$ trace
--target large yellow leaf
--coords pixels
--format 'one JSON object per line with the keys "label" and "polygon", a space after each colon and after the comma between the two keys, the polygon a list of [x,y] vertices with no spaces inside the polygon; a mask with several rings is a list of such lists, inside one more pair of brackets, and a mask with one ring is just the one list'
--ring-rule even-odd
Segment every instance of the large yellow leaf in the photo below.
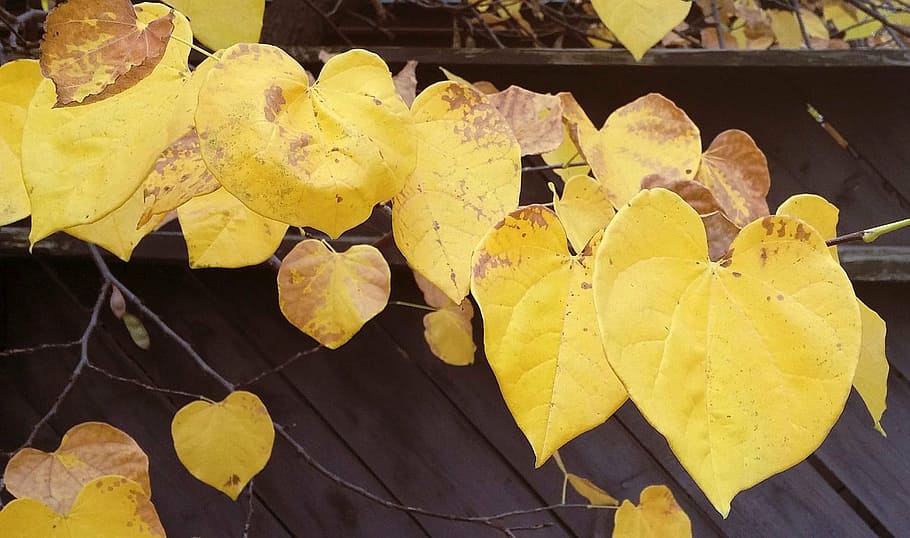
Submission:
{"label": "large yellow leaf", "polygon": [[691,523],[687,515],[677,503],[668,487],[661,485],[647,487],[640,493],[640,505],[636,506],[626,499],[615,513],[613,538],[687,538],[692,536]]}
{"label": "large yellow leaf", "polygon": [[632,54],[637,61],[641,59],[647,51],[687,17],[693,2],[677,0],[592,0],[592,4],[597,14],[606,26]]}
{"label": "large yellow leaf", "polygon": [[567,235],[575,252],[582,252],[597,232],[605,228],[616,212],[607,197],[602,185],[594,179],[585,175],[571,177],[566,183],[561,197],[554,195],[554,210],[565,227]]}
{"label": "large yellow leaf", "polygon": [[607,356],[630,396],[645,418],[666,437],[674,453],[722,516],[727,516],[735,494],[803,460],[820,445],[842,411],[856,367],[861,338],[860,315],[849,279],[828,253],[823,240],[811,226],[793,217],[765,217],[746,226],[730,247],[731,258],[712,263],[708,258],[705,230],[697,213],[677,195],[664,189],[645,190],[616,214],[597,251],[594,283],[598,319]]}
{"label": "large yellow leaf", "polygon": [[766,197],[770,187],[770,176],[766,157],[747,133],[736,129],[725,131],[717,135],[703,155],[695,179],[709,189],[730,221],[741,227],[758,218],[769,214]]}
{"label": "large yellow leaf", "polygon": [[581,148],[594,174],[603,185],[615,207],[623,207],[640,189],[640,184],[645,175],[656,174],[672,179],[692,179],[696,174],[701,157],[701,143],[699,130],[686,114],[671,101],[660,95],[651,93],[614,111],[607,119],[602,129],[595,133],[579,132]]}
{"label": "large yellow leaf", "polygon": [[177,212],[183,234],[187,244],[190,266],[195,268],[206,267],[242,267],[262,263],[275,252],[285,235],[288,225],[259,215],[250,210],[226,190],[219,189],[212,193],[195,197],[178,208]]}
{"label": "large yellow leaf", "polygon": [[44,38],[41,45],[41,68],[45,76],[54,81],[57,95],[56,105],[62,105],[95,102],[128,89],[149,75],[164,55],[176,25],[174,13],[163,6],[155,9],[151,17],[143,16],[148,6],[133,6],[129,0],[70,0],[58,5],[47,16]]}
{"label": "large yellow leaf", "polygon": [[28,197],[21,173],[21,144],[26,111],[38,85],[43,80],[37,60],[17,60],[0,66],[0,226],[17,221],[29,215],[30,209]]}
{"label": "large yellow leaf", "polygon": [[[872,417],[875,429],[885,436],[885,432],[880,423],[881,418],[886,408],[887,382],[889,366],[885,351],[886,325],[883,319],[874,311],[857,298],[861,314],[862,332],[862,344],[853,385],[862,398]],[[839,210],[819,195],[803,194],[790,197],[777,210],[777,215],[790,215],[802,219],[814,227],[825,238],[835,238]],[[835,260],[838,260],[837,247],[830,247],[829,251]]]}
{"label": "large yellow leaf", "polygon": [[377,249],[369,245],[356,245],[344,252],[338,253],[328,248],[322,241],[311,239],[299,242],[283,260],[278,275],[279,306],[286,318],[300,330],[330,349],[336,349],[352,338],[366,322],[383,310],[389,301],[391,276],[388,264]]}
{"label": "large yellow leaf", "polygon": [[266,45],[237,44],[224,51],[218,67],[212,71],[201,90],[195,119],[203,157],[209,169],[226,189],[257,213],[292,225],[315,227],[334,237],[365,221],[375,204],[390,199],[400,191],[406,176],[414,169],[417,142],[408,109],[397,94],[387,66],[378,56],[360,49],[334,56],[326,63],[316,84],[310,89],[304,68],[280,49]]}
{"label": "large yellow leaf", "polygon": [[80,491],[68,513],[61,515],[36,500],[26,498],[14,500],[0,511],[0,527],[4,538],[93,538],[106,537],[129,538],[165,538],[165,533],[157,513],[146,492],[141,485],[121,476],[105,476],[89,481]]}
{"label": "large yellow leaf", "polygon": [[50,453],[31,448],[22,449],[9,460],[4,475],[5,486],[12,495],[19,498],[27,497],[40,502],[59,514],[66,514],[82,489],[90,480],[109,475],[119,475],[130,479],[140,486],[148,497],[151,493],[148,471],[149,461],[147,456],[135,441],[124,432],[105,423],[89,422],[72,427],[63,437],[57,450]]}
{"label": "large yellow leaf", "polygon": [[586,254],[571,256],[568,250],[566,233],[555,213],[542,206],[536,205],[515,210],[485,236],[475,251],[471,287],[482,313],[485,352],[510,411],[534,450],[538,467],[558,449],[574,437],[603,423],[626,399],[625,391],[608,364],[594,322],[595,317],[592,285],[593,257]]}
{"label": "large yellow leaf", "polygon": [[400,194],[394,199],[392,225],[395,241],[410,265],[440,289],[457,305],[468,294],[472,253],[476,244],[489,228],[518,205],[521,176],[520,149],[507,123],[484,95],[469,87],[453,82],[440,82],[425,89],[415,100],[412,109],[419,138],[418,162]]}
{"label": "large yellow leaf", "polygon": [[240,42],[258,42],[262,26],[266,0],[168,0],[168,3],[188,17],[192,26],[194,37],[206,46],[214,50],[223,49]]}
{"label": "large yellow leaf", "polygon": [[181,408],[174,417],[171,430],[175,449],[180,461],[194,477],[236,500],[243,488],[256,474],[262,470],[270,458],[275,434],[273,423],[266,407],[256,395],[243,391],[234,391],[220,402],[195,401]]}
{"label": "large yellow leaf", "polygon": [[[49,79],[41,82],[30,104],[22,141],[22,171],[32,207],[32,224],[30,238],[32,244],[56,231],[73,226],[93,222],[120,206],[133,194],[145,178],[159,154],[179,133],[172,133],[173,118],[186,84],[186,63],[189,47],[172,39],[163,58],[148,77],[114,97],[79,107],[54,108],[54,85]],[[139,21],[148,21],[170,10],[161,4],[139,4]],[[187,42],[191,39],[189,25],[184,17],[176,15],[174,35]]]}

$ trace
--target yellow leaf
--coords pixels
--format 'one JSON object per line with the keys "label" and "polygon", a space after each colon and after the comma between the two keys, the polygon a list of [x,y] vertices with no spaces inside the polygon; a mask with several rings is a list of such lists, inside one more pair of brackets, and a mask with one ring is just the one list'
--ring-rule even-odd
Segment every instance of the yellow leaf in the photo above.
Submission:
{"label": "yellow leaf", "polygon": [[594,174],[603,185],[615,207],[624,206],[640,189],[641,180],[647,175],[658,174],[669,179],[691,179],[695,176],[701,157],[701,143],[699,130],[686,114],[671,101],[661,95],[652,93],[614,111],[607,119],[602,129],[595,133],[579,132],[581,148]]}
{"label": "yellow leaf", "polygon": [[638,62],[647,51],[687,17],[693,2],[676,0],[592,0],[593,7],[603,23],[630,52]]}
{"label": "yellow leaf", "polygon": [[662,538],[666,537],[685,538],[692,536],[691,523],[687,515],[677,503],[670,490],[665,485],[648,486],[643,490],[640,497],[640,503],[637,507],[626,499],[615,513],[613,538]]}
{"label": "yellow leaf", "polygon": [[843,39],[848,41],[850,40],[865,39],[871,37],[882,28],[882,23],[874,19],[859,11],[845,2],[837,2],[829,1],[823,5],[823,10],[824,18],[830,21],[838,32],[845,32]]}
{"label": "yellow leaf", "polygon": [[43,80],[37,60],[18,60],[0,65],[0,227],[27,217],[30,213],[30,206],[21,171],[21,144],[26,111],[38,85]]}
{"label": "yellow leaf", "polygon": [[554,194],[554,209],[560,220],[564,224],[567,235],[575,252],[582,252],[595,233],[605,228],[616,212],[607,198],[606,192],[598,181],[585,175],[580,175],[571,178],[565,184],[561,198]]}
{"label": "yellow leaf", "polygon": [[471,288],[481,310],[484,324],[484,349],[507,405],[534,450],[538,468],[555,451],[574,437],[603,423],[626,399],[625,391],[608,364],[596,328],[592,287],[593,257],[588,255],[571,256],[568,250],[566,234],[556,215],[544,206],[535,205],[513,211],[481,240],[474,254]]}
{"label": "yellow leaf", "polygon": [[645,190],[616,214],[597,252],[594,283],[598,319],[607,356],[643,416],[668,439],[669,446],[718,511],[726,517],[735,494],[802,461],[819,446],[843,410],[855,369],[861,341],[860,313],[848,277],[828,253],[823,240],[812,227],[793,217],[766,217],[746,225],[730,247],[731,258],[709,262],[704,227],[697,213],[677,195],[664,189]]}
{"label": "yellow leaf", "polygon": [[374,205],[398,194],[416,159],[416,139],[409,110],[397,94],[387,66],[378,56],[358,49],[334,56],[326,63],[314,87],[308,88],[308,75],[296,61],[280,49],[266,45],[237,44],[224,51],[218,68],[211,71],[200,93],[196,119],[203,158],[212,173],[226,189],[258,214],[296,226],[312,226],[334,237],[368,219]]}
{"label": "yellow leaf", "polygon": [[452,82],[441,82],[428,87],[415,100],[412,109],[419,138],[418,164],[393,202],[392,227],[396,244],[411,266],[438,287],[457,305],[468,294],[472,253],[476,244],[488,229],[518,204],[521,176],[520,150],[509,126],[484,95],[469,87]]}
{"label": "yellow leaf", "polygon": [[[152,73],[136,85],[109,99],[78,107],[54,108],[54,85],[49,79],[41,82],[30,104],[22,140],[22,171],[32,207],[32,223],[30,238],[32,244],[56,231],[78,225],[94,222],[124,204],[144,180],[159,154],[173,139],[172,124],[186,81],[184,74],[189,47],[171,39],[166,53]],[[161,4],[141,4],[137,6],[139,21],[148,21],[170,10]],[[188,21],[179,15],[174,18],[174,35],[187,41],[191,38]]]}
{"label": "yellow leaf", "polygon": [[175,449],[180,461],[194,477],[236,500],[242,490],[251,479],[264,468],[271,455],[275,434],[273,424],[266,407],[256,395],[243,391],[234,391],[220,402],[195,401],[181,408],[174,417],[171,430]]}
{"label": "yellow leaf", "polygon": [[[807,48],[800,24],[795,12],[771,9],[766,11],[770,18],[771,27],[780,48],[792,49]],[[829,34],[822,20],[815,14],[805,9],[801,9],[800,13],[808,36],[813,48],[826,48]]]}
{"label": "yellow leaf", "polygon": [[584,497],[591,505],[600,506],[618,506],[620,502],[591,481],[587,479],[572,473],[566,473],[566,478],[575,491]]}
{"label": "yellow leaf", "polygon": [[[875,429],[885,436],[880,420],[886,408],[887,382],[889,366],[885,350],[886,324],[880,316],[857,298],[861,316],[862,332],[862,344],[853,385],[862,398],[873,419]],[[789,215],[798,217],[814,227],[823,237],[832,238],[837,235],[836,228],[839,210],[819,195],[803,194],[790,197],[777,210],[777,215]],[[829,252],[837,262],[837,247],[829,247]]]}
{"label": "yellow leaf", "polygon": [[195,38],[204,45],[214,50],[227,48],[237,43],[246,42],[259,42],[265,7],[265,0],[167,0],[169,4],[189,18]]}
{"label": "yellow leaf", "polygon": [[148,497],[151,493],[148,470],[149,460],[139,445],[126,433],[105,423],[87,422],[72,427],[63,437],[56,451],[48,453],[32,448],[22,449],[9,460],[4,475],[5,486],[12,495],[19,498],[31,498],[45,505],[58,514],[64,514],[68,512],[82,489],[87,483],[102,476],[117,475],[129,478],[140,486]]}
{"label": "yellow leaf", "polygon": [[36,500],[25,498],[12,501],[0,513],[0,524],[4,538],[91,538],[106,537],[129,538],[165,538],[165,533],[156,511],[143,487],[129,479],[119,476],[105,476],[89,481],[80,491],[68,513],[61,515]]}
{"label": "yellow leaf", "polygon": [[194,268],[211,267],[233,268],[259,264],[269,258],[277,249],[285,235],[288,225],[262,216],[250,210],[223,188],[214,192],[193,198],[177,209],[178,216],[188,250],[190,266]]}
{"label": "yellow leaf", "polygon": [[557,149],[563,141],[563,128],[562,121],[563,109],[561,101],[558,96],[533,92],[514,85],[501,92],[488,96],[488,101],[496,107],[507,121],[521,149],[522,155],[534,155]]}
{"label": "yellow leaf", "polygon": [[310,239],[299,242],[283,260],[278,275],[279,306],[286,318],[300,330],[330,349],[336,349],[352,338],[366,322],[383,310],[387,304],[390,293],[390,270],[388,264],[377,249],[369,245],[356,245],[344,252],[338,253],[331,250],[321,241]]}
{"label": "yellow leaf", "polygon": [[[596,129],[570,92],[560,92],[558,96],[563,104],[563,137],[561,145],[551,152],[546,152],[541,155],[544,161],[549,165],[562,164],[567,164],[584,161],[584,157],[577,143],[580,133],[595,133]],[[576,175],[588,175],[591,168],[585,165],[562,168],[558,168],[553,171],[565,181]]]}
{"label": "yellow leaf", "polygon": [[473,329],[471,321],[475,315],[469,299],[465,299],[461,305],[447,305],[434,312],[429,313],[424,316],[424,336],[433,354],[447,364],[455,366],[465,366],[473,363],[476,349],[473,338]]}
{"label": "yellow leaf", "polygon": [[770,176],[766,157],[747,133],[736,129],[725,131],[717,135],[702,157],[695,180],[705,185],[715,197],[724,213],[734,224],[741,227],[758,218],[769,214],[766,197],[770,187]]}
{"label": "yellow leaf", "polygon": [[153,10],[156,14],[151,17],[141,16],[147,6],[133,6],[129,0],[70,0],[55,7],[47,16],[40,61],[43,74],[55,83],[57,99],[55,105],[63,105],[95,102],[122,92],[136,84],[149,75],[163,58],[176,22],[173,12],[163,6]]}

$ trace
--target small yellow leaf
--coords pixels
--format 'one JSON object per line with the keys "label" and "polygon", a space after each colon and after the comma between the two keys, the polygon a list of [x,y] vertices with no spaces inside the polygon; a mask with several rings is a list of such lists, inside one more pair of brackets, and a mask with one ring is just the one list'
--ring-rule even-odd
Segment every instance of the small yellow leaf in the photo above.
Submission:
{"label": "small yellow leaf", "polygon": [[27,217],[30,213],[29,199],[23,180],[21,170],[21,143],[27,108],[38,86],[43,79],[37,60],[16,60],[0,66],[0,227]]}
{"label": "small yellow leaf", "polygon": [[47,16],[40,60],[42,73],[56,84],[56,105],[63,105],[95,102],[128,89],[150,74],[163,57],[176,22],[173,12],[162,5],[151,18],[136,17],[147,7],[132,5],[129,0],[70,0],[55,7]]}
{"label": "small yellow leaf", "polygon": [[677,0],[592,0],[593,7],[604,24],[629,51],[638,62],[647,51],[687,17],[693,2]]}
{"label": "small yellow leaf", "polygon": [[[771,27],[780,48],[791,49],[808,48],[796,13],[789,11],[772,9],[767,11],[770,18]],[[812,48],[826,48],[829,35],[824,23],[817,15],[805,9],[800,9],[800,14],[806,33],[809,37]]]}
{"label": "small yellow leaf", "polygon": [[822,238],[810,225],[791,217],[766,217],[746,225],[730,247],[731,258],[712,263],[708,258],[705,231],[698,214],[677,195],[665,189],[645,190],[617,212],[597,250],[594,280],[597,315],[608,359],[643,416],[666,437],[673,452],[719,512],[726,517],[735,494],[804,460],[820,445],[842,411],[854,375],[861,342],[860,314],[849,278],[829,254]]}
{"label": "small yellow leaf", "polygon": [[705,185],[717,200],[725,215],[737,226],[742,227],[754,220],[769,214],[766,197],[770,187],[770,176],[766,157],[747,133],[739,130],[728,130],[717,135],[702,157],[695,180]]}
{"label": "small yellow leaf", "polygon": [[104,476],[88,481],[80,491],[68,513],[58,514],[38,501],[28,498],[14,500],[0,511],[0,525],[4,538],[91,538],[106,537],[129,538],[165,538],[165,533],[155,509],[143,487],[132,480],[119,476]]}
{"label": "small yellow leaf", "polygon": [[204,45],[213,50],[223,49],[242,42],[254,43],[259,41],[262,27],[266,0],[167,0],[169,4],[189,18],[195,38]]}
{"label": "small yellow leaf", "polygon": [[461,305],[448,305],[425,315],[423,320],[424,326],[424,336],[433,354],[449,365],[458,366],[465,366],[473,363],[476,349],[473,338],[473,329],[471,321],[475,315],[469,299],[465,299]]}
{"label": "small yellow leaf", "polygon": [[615,208],[623,206],[640,190],[640,184],[645,175],[656,174],[672,179],[692,179],[695,175],[701,159],[701,143],[699,130],[686,114],[671,101],[658,94],[649,94],[614,111],[607,119],[602,129],[595,133],[579,132],[580,146],[595,176],[603,185]]}
{"label": "small yellow leaf", "polygon": [[369,245],[356,245],[344,252],[338,253],[331,250],[321,241],[310,239],[299,242],[283,260],[278,275],[279,306],[286,318],[300,330],[330,349],[336,349],[352,338],[366,322],[383,310],[388,303],[391,274],[388,264],[377,249]]}
{"label": "small yellow leaf", "polygon": [[501,92],[487,96],[489,101],[498,109],[508,123],[521,149],[522,155],[534,155],[557,149],[563,141],[563,126],[562,122],[563,110],[561,99],[557,96],[533,92],[514,85]]}
{"label": "small yellow leaf", "polygon": [[[150,75],[131,88],[109,99],[78,107],[54,108],[54,84],[49,79],[41,82],[29,107],[22,139],[22,171],[32,207],[32,223],[30,238],[32,244],[56,231],[78,225],[94,222],[125,203],[145,179],[157,157],[175,137],[171,129],[186,83],[185,71],[189,47],[171,39],[164,56]],[[140,22],[146,22],[171,11],[161,4],[141,4],[136,7]],[[189,25],[184,17],[176,15],[174,36],[187,42],[191,39]],[[186,131],[182,125],[178,136]]]}
{"label": "small yellow leaf", "polygon": [[882,23],[857,10],[856,8],[845,2],[826,2],[823,6],[823,10],[824,18],[830,21],[838,32],[845,32],[843,39],[847,41],[861,39],[865,39],[871,37],[882,28]]}
{"label": "small yellow leaf", "polygon": [[576,253],[581,253],[597,232],[604,229],[615,214],[615,210],[608,199],[605,191],[598,181],[586,175],[579,175],[569,179],[564,186],[562,197],[554,196],[554,209],[560,220],[564,225],[571,244]]}
{"label": "small yellow leaf", "polygon": [[419,139],[418,164],[393,204],[392,225],[395,242],[410,265],[438,287],[457,305],[468,294],[472,253],[476,244],[488,229],[518,204],[521,178],[520,150],[508,124],[484,95],[467,86],[452,82],[440,82],[425,89],[415,100],[412,110]]}
{"label": "small yellow leaf", "polygon": [[566,478],[575,491],[584,497],[591,505],[600,506],[618,506],[620,502],[591,481],[587,479],[572,473],[566,473]]}
{"label": "small yellow leaf", "polygon": [[269,258],[277,249],[285,235],[288,225],[262,216],[250,210],[223,188],[210,193],[192,198],[176,210],[187,246],[190,266],[194,268],[211,267],[233,268],[259,264]]}
{"label": "small yellow leaf", "polygon": [[19,498],[27,497],[42,503],[58,514],[67,513],[83,487],[92,480],[106,475],[117,475],[129,478],[141,486],[147,497],[151,494],[148,470],[149,460],[139,445],[126,433],[105,423],[87,422],[72,427],[63,437],[57,450],[50,453],[31,448],[22,449],[9,460],[4,475],[5,486],[12,495]]}
{"label": "small yellow leaf", "polygon": [[220,402],[195,401],[181,408],[174,417],[171,430],[175,449],[180,461],[193,476],[235,500],[249,481],[264,468],[271,455],[275,434],[273,423],[266,407],[256,395],[243,391],[235,391]]}
{"label": "small yellow leaf", "polygon": [[225,50],[218,66],[207,78],[200,93],[195,119],[203,157],[210,171],[226,189],[258,214],[296,226],[312,226],[334,237],[368,219],[375,204],[391,199],[400,191],[406,176],[413,170],[416,158],[416,138],[409,110],[397,94],[387,65],[376,55],[359,49],[334,56],[326,63],[315,85],[309,89],[306,71],[280,48],[266,45],[237,44]]}
{"label": "small yellow leaf", "polygon": [[637,507],[626,499],[615,513],[613,538],[662,538],[666,537],[681,538],[691,538],[692,534],[690,519],[677,503],[668,487],[661,485],[647,487],[641,492],[640,503]]}
{"label": "small yellow leaf", "polygon": [[603,423],[626,399],[625,391],[608,364],[598,335],[592,289],[593,257],[588,255],[571,256],[568,250],[566,234],[555,213],[539,204],[513,211],[481,240],[474,254],[471,290],[481,310],[484,324],[484,349],[509,410],[532,446],[538,468],[555,451],[573,438]]}

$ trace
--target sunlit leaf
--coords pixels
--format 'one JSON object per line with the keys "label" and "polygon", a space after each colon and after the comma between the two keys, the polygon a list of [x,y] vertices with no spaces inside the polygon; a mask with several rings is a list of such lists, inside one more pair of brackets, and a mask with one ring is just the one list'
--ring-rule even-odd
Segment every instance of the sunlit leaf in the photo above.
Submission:
{"label": "sunlit leaf", "polygon": [[615,208],[626,204],[640,189],[641,180],[647,175],[656,174],[672,179],[691,179],[695,176],[701,157],[701,144],[699,130],[686,114],[672,102],[658,94],[649,94],[614,111],[607,119],[602,129],[595,133],[579,132],[581,148],[594,174],[603,185]]}
{"label": "sunlit leaf", "polygon": [[861,343],[860,315],[851,284],[813,227],[793,217],[765,217],[746,226],[730,247],[731,257],[714,263],[709,260],[704,228],[697,213],[677,195],[662,188],[644,191],[616,214],[597,251],[594,280],[598,319],[608,359],[646,420],[666,437],[673,452],[719,512],[726,517],[735,494],[802,461],[819,446],[843,410],[854,374]]}
{"label": "sunlit leaf", "polygon": [[640,504],[636,506],[628,500],[624,500],[622,504],[615,514],[613,538],[662,538],[666,537],[683,538],[691,538],[692,534],[690,519],[675,500],[670,489],[662,485],[648,487],[641,491]]}
{"label": "sunlit leaf", "polygon": [[327,348],[336,349],[352,338],[366,322],[384,309],[388,302],[391,276],[388,264],[377,249],[369,245],[356,245],[344,252],[334,252],[319,240],[310,239],[299,242],[283,260],[278,275],[279,304],[284,315],[292,324]]}
{"label": "sunlit leaf", "polygon": [[598,335],[592,289],[593,257],[589,255],[572,256],[568,250],[566,233],[554,212],[535,204],[512,212],[483,238],[475,251],[471,288],[481,310],[484,324],[484,349],[509,410],[534,449],[537,467],[542,465],[553,452],[578,435],[604,422],[626,399],[625,391],[608,364]]}
{"label": "sunlit leaf", "polygon": [[[30,105],[23,133],[22,150],[22,170],[32,209],[30,240],[33,244],[56,231],[78,225],[94,222],[125,203],[144,180],[161,151],[186,130],[181,126],[180,132],[172,133],[175,114],[187,79],[185,75],[189,47],[172,39],[164,56],[152,73],[136,85],[109,99],[78,107],[54,108],[54,84],[48,79],[40,84]],[[139,21],[148,21],[170,10],[161,4],[139,4]],[[174,35],[188,42],[191,37],[189,25],[184,17],[176,15]]]}
{"label": "sunlit leaf", "polygon": [[592,0],[593,7],[604,24],[630,52],[636,60],[640,60],[648,50],[687,17],[693,2],[677,0]]}
{"label": "sunlit leaf", "polygon": [[3,530],[3,536],[13,538],[91,538],[106,537],[129,538],[165,538],[165,533],[156,511],[143,487],[132,480],[119,476],[104,476],[90,481],[82,488],[69,511],[64,514],[58,514],[38,501],[29,498],[17,499],[6,505],[0,513],[0,526]]}
{"label": "sunlit leaf", "polygon": [[595,234],[605,228],[614,215],[615,211],[602,186],[597,180],[585,175],[580,175],[571,178],[566,183],[561,197],[554,195],[554,209],[560,220],[564,225],[568,237],[575,252],[582,252]]}
{"label": "sunlit leaf", "polygon": [[171,429],[175,450],[181,462],[194,477],[220,491],[235,501],[246,484],[267,464],[271,455],[275,434],[273,423],[266,407],[256,395],[243,391],[234,391],[220,402],[195,401],[181,408],[174,417]]}
{"label": "sunlit leaf", "polygon": [[452,82],[441,82],[428,87],[417,98],[412,106],[419,142],[417,167],[408,178],[402,191],[393,201],[392,227],[396,244],[411,266],[438,287],[455,303],[459,303],[468,294],[472,253],[476,244],[488,229],[518,204],[521,178],[520,150],[508,124],[483,95],[467,86]]}
{"label": "sunlit leaf", "polygon": [[455,366],[461,366],[473,364],[476,348],[473,337],[473,329],[471,321],[474,315],[474,311],[469,299],[465,299],[460,305],[447,305],[434,312],[427,313],[423,318],[424,330],[424,337],[433,354],[447,364]]}
{"label": "sunlit leaf", "polygon": [[209,75],[200,94],[196,118],[202,153],[208,168],[227,190],[259,214],[296,226],[312,226],[335,237],[367,219],[374,205],[397,195],[416,160],[416,139],[409,111],[396,92],[388,67],[377,55],[357,49],[333,57],[326,63],[315,85],[308,89],[308,78],[302,67],[282,50],[272,46],[239,44],[224,51],[218,67]]}
{"label": "sunlit leaf", "polygon": [[130,479],[138,484],[148,497],[151,493],[148,470],[149,461],[142,449],[128,434],[108,424],[97,422],[87,422],[72,427],[63,437],[56,451],[48,453],[32,448],[22,449],[9,460],[4,475],[5,488],[17,498],[31,498],[45,505],[58,514],[66,514],[85,485],[94,479],[109,475],[119,475]]}
{"label": "sunlit leaf", "polygon": [[224,189],[219,189],[212,193],[195,197],[178,208],[177,213],[187,246],[190,266],[195,268],[206,267],[242,267],[262,263],[275,252],[285,235],[288,225],[262,216],[252,211]]}
{"label": "sunlit leaf", "polygon": [[37,60],[16,60],[0,66],[0,227],[27,217],[30,213],[30,204],[21,171],[21,143],[27,108],[39,83],[43,80]]}
{"label": "sunlit leaf", "polygon": [[735,224],[741,227],[758,218],[769,214],[766,197],[770,187],[770,176],[766,157],[747,133],[739,130],[728,130],[719,134],[713,141],[702,157],[695,180],[706,186],[718,201],[726,216]]}
{"label": "sunlit leaf", "polygon": [[176,24],[173,12],[162,5],[149,11],[155,13],[149,17],[143,16],[148,8],[145,4],[134,8],[129,0],[69,0],[54,8],[47,16],[40,60],[43,75],[54,81],[58,105],[95,102],[123,92],[149,76],[164,56]]}
{"label": "sunlit leaf", "polygon": [[509,124],[521,149],[522,155],[535,155],[557,149],[563,141],[562,104],[558,96],[533,92],[514,85],[501,92],[487,96],[489,101],[497,108]]}
{"label": "sunlit leaf", "polygon": [[189,18],[195,38],[204,45],[214,50],[224,49],[238,43],[254,43],[259,41],[262,27],[266,0],[167,0],[169,4]]}
{"label": "sunlit leaf", "polygon": [[566,473],[566,478],[568,482],[576,492],[583,496],[591,505],[600,506],[619,506],[619,501],[588,479],[572,473]]}

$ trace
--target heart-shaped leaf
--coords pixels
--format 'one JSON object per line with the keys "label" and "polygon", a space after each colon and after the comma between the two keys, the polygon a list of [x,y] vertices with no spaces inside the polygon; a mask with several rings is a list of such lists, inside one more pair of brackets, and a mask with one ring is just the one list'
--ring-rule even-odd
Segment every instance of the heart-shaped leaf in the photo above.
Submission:
{"label": "heart-shaped leaf", "polygon": [[636,506],[626,499],[615,513],[613,538],[658,538],[662,537],[691,538],[692,534],[691,523],[687,515],[677,503],[668,487],[661,485],[647,487],[640,493],[640,505]]}
{"label": "heart-shaped leaf", "polygon": [[739,130],[728,130],[719,134],[704,153],[695,179],[706,186],[717,200],[728,219],[741,228],[757,218],[769,215],[769,211],[766,199],[770,186],[770,176],[766,157],[747,133]]}
{"label": "heart-shaped leaf", "polygon": [[691,8],[692,2],[677,0],[592,0],[593,7],[604,24],[632,54],[637,61],[641,59],[647,51],[686,18]]}
{"label": "heart-shaped leaf", "polygon": [[560,220],[564,225],[571,244],[575,252],[582,252],[597,232],[604,229],[615,214],[615,210],[608,199],[605,191],[600,183],[591,177],[582,175],[570,178],[565,184],[561,197],[554,195],[554,209]]}
{"label": "heart-shaped leaf", "polygon": [[223,49],[238,43],[253,43],[259,41],[262,27],[266,0],[169,0],[168,3],[188,17],[191,21],[194,37],[206,46],[213,50]]}

